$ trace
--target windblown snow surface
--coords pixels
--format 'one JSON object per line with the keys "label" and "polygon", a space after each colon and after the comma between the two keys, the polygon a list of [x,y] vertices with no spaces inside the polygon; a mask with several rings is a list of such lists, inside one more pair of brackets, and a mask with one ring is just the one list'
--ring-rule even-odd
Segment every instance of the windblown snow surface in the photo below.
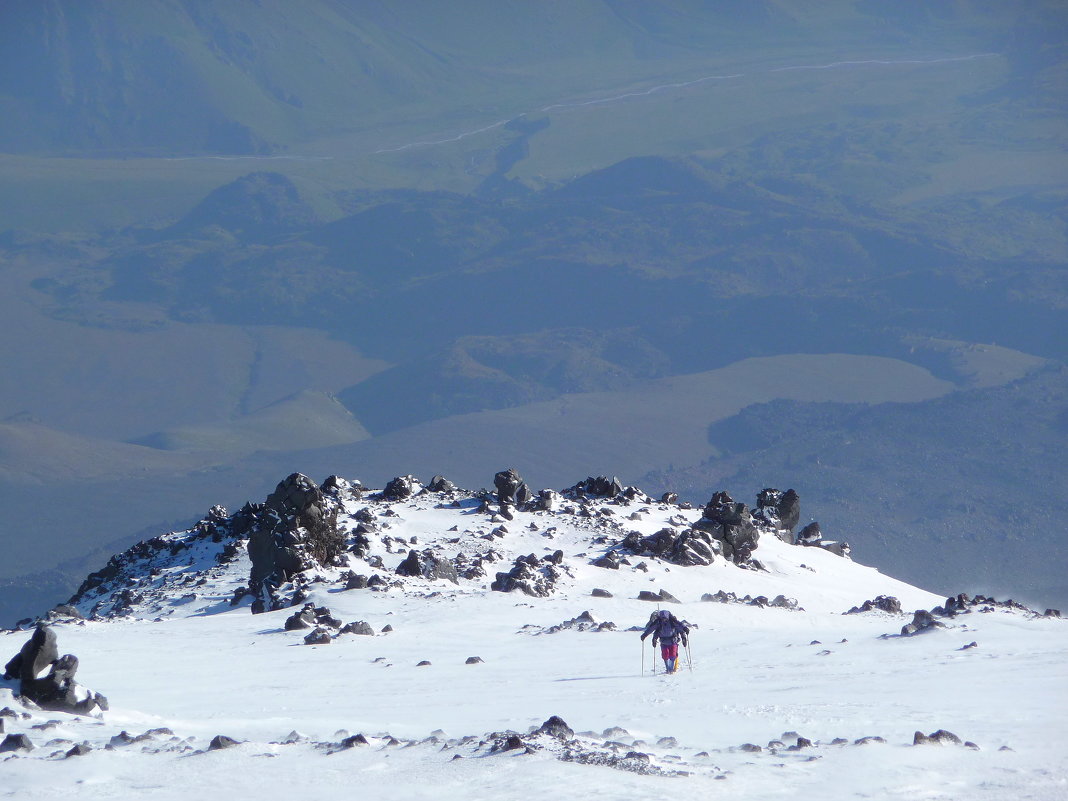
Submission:
{"label": "windblown snow surface", "polygon": [[[801,797],[825,799],[1068,799],[1068,760],[1063,719],[1068,708],[1068,625],[1063,620],[997,607],[942,619],[946,627],[908,638],[898,634],[915,609],[934,607],[945,600],[827,551],[762,535],[755,555],[765,570],[743,569],[720,559],[710,566],[686,567],[637,556],[617,571],[590,565],[614,540],[595,542],[601,522],[565,512],[521,512],[504,523],[461,492],[458,509],[436,492],[395,503],[345,502],[349,514],[371,505],[383,533],[365,558],[348,557],[352,571],[393,579],[407,548],[435,547],[446,556],[494,548],[504,556],[482,577],[452,582],[405,578],[401,587],[344,590],[337,580],[344,568],[325,572],[309,598],[344,621],[367,620],[375,636],[343,635],[326,645],[304,645],[307,632],[282,629],[294,608],[251,615],[248,600],[231,607],[234,589],[249,580],[247,555],[216,566],[217,543],[201,542],[134,584],[159,587],[123,618],[55,623],[60,652],[79,656],[78,682],[109,697],[111,710],[86,716],[22,709],[15,682],[0,683],[0,704],[29,717],[3,717],[6,733],[26,732],[37,748],[0,755],[0,797],[24,799],[182,799],[230,796],[260,799],[634,799],[693,798],[743,801]],[[643,627],[656,604],[635,599],[640,591],[665,589],[681,601],[669,608],[693,627],[690,652],[672,676],[630,627]],[[560,548],[565,556],[554,594],[543,598],[489,590],[495,570],[507,571],[518,554],[548,555]],[[598,503],[596,517],[647,535],[702,513],[656,502],[628,504]],[[716,591],[796,599],[804,611],[699,600]],[[897,596],[908,614],[843,612],[879,595]],[[975,745],[913,745],[914,733],[941,729]],[[586,611],[616,630],[547,630]],[[577,733],[570,740],[529,733],[555,714]],[[22,630],[0,636],[0,658],[15,655],[30,634]],[[218,733],[239,741],[233,748],[208,750]],[[63,758],[74,742],[92,746],[86,755]],[[508,731],[521,735],[521,747],[507,748]],[[591,597],[594,587],[608,590],[613,598]],[[367,564],[377,554],[384,569]]]}

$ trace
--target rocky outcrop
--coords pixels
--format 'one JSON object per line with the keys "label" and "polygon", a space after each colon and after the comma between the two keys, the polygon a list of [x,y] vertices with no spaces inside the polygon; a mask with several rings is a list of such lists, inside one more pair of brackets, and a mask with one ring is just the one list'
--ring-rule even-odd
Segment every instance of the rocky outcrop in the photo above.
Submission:
{"label": "rocky outcrop", "polygon": [[752,515],[745,503],[736,503],[727,492],[721,491],[714,494],[704,509],[702,518],[694,524],[694,529],[706,532],[721,543],[721,549],[724,557],[738,564],[748,563],[757,547],[760,536]]}
{"label": "rocky outcrop", "polygon": [[651,535],[643,537],[635,531],[629,534],[620,542],[620,547],[636,555],[652,556],[683,566],[698,566],[712,564],[717,554],[722,553],[723,548],[721,543],[713,538],[710,533],[702,529],[696,528],[680,531],[670,528],[664,528]]}
{"label": "rocky outcrop", "polygon": [[[42,709],[80,714],[88,714],[98,709],[108,710],[108,703],[106,698],[79,685],[73,680],[79,665],[77,657],[70,653],[59,657],[55,632],[45,624],[39,622],[34,632],[15,657],[10,660],[5,667],[4,678],[19,680],[19,694]],[[38,677],[46,669],[50,670],[44,677]]]}
{"label": "rocky outcrop", "polygon": [[[772,488],[765,488],[757,496],[757,510],[753,516],[767,526],[787,532],[792,532],[798,523],[800,515],[800,504],[798,495],[792,488],[785,492]],[[783,537],[789,541],[789,537]]]}
{"label": "rocky outcrop", "polygon": [[298,573],[317,565],[336,565],[344,550],[344,538],[337,526],[338,500],[326,494],[306,475],[294,473],[281,482],[261,507],[246,508],[243,522],[249,538],[248,551],[251,564],[249,591],[255,597],[251,610],[255,613],[281,608],[288,604],[280,597],[279,588]]}
{"label": "rocky outcrop", "polygon": [[522,507],[533,499],[533,494],[519,473],[513,467],[509,469],[497,472],[494,477],[494,483],[498,505],[503,509],[513,507]]}
{"label": "rocky outcrop", "polygon": [[556,583],[563,574],[561,569],[554,564],[537,558],[534,554],[517,557],[510,572],[498,572],[491,586],[494,591],[506,592],[519,591],[534,597],[546,597],[552,594]]}

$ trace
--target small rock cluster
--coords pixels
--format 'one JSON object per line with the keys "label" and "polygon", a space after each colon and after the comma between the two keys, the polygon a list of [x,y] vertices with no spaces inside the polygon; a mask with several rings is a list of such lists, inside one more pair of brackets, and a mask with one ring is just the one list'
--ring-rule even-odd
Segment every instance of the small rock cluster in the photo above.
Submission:
{"label": "small rock cluster", "polygon": [[553,634],[565,631],[594,632],[617,631],[616,625],[610,621],[597,621],[589,611],[585,611],[574,618],[546,628],[541,628],[534,626],[525,626],[521,631],[534,634]]}
{"label": "small rock cluster", "polygon": [[740,598],[734,593],[720,590],[713,594],[706,593],[702,595],[701,601],[705,602],[728,603],[735,603],[765,608],[769,607],[786,609],[796,611],[804,611],[803,607],[800,607],[797,600],[780,594],[770,601],[766,596],[760,596],[752,597],[748,594]]}
{"label": "small rock cluster", "polygon": [[507,592],[518,591],[533,597],[546,597],[552,594],[559,579],[565,574],[566,568],[561,565],[555,554],[541,559],[532,554],[516,558],[510,571],[497,573],[491,587],[493,591]]}
{"label": "small rock cluster", "polygon": [[864,601],[861,605],[853,607],[842,614],[857,614],[875,611],[880,611],[892,614],[902,614],[901,602],[893,596],[880,595],[875,598]]}

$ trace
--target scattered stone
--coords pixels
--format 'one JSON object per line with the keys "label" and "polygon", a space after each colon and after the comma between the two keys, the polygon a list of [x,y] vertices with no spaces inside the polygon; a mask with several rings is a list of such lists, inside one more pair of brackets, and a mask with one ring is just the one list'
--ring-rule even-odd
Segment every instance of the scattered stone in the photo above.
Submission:
{"label": "scattered stone", "polygon": [[606,598],[610,598],[614,597],[612,593],[606,590],[599,588],[594,588],[591,593],[591,596],[595,597]]}
{"label": "scattered stone", "polygon": [[369,742],[363,734],[361,733],[343,739],[340,744],[343,748],[348,749],[359,746],[364,746],[369,745]]}
{"label": "scattered stone", "polygon": [[745,743],[739,746],[739,750],[745,752],[749,752],[754,753],[761,752],[764,750],[761,746],[751,743]]}
{"label": "scattered stone", "polygon": [[609,569],[618,570],[621,563],[620,555],[614,551],[609,551],[590,563],[594,566]]}
{"label": "scattered stone", "polygon": [[345,578],[345,590],[360,589],[366,589],[369,585],[369,581],[367,575],[361,575],[350,572]]}
{"label": "scattered stone", "polygon": [[77,743],[65,753],[65,758],[87,755],[89,753],[94,749],[87,743]]}
{"label": "scattered stone", "polygon": [[885,739],[879,736],[865,736],[854,741],[854,745],[865,745],[873,743],[886,743]]}
{"label": "scattered stone", "polygon": [[344,625],[340,630],[339,634],[351,634],[363,636],[374,636],[374,631],[370,624],[365,621],[355,621]]}
{"label": "scattered stone", "polygon": [[867,600],[859,606],[855,606],[843,614],[858,614],[876,610],[894,614],[901,614],[902,610],[900,602],[895,596],[878,595],[875,599]]}
{"label": "scattered stone", "polygon": [[466,659],[465,664],[469,665],[474,664],[482,663],[485,661],[481,657],[475,656],[471,656]]}
{"label": "scattered stone", "polygon": [[210,742],[208,749],[210,751],[226,749],[239,745],[239,742],[228,736],[219,734],[214,737]]}
{"label": "scattered stone", "polygon": [[956,735],[949,731],[941,729],[929,735],[926,735],[919,731],[915,731],[913,745],[933,744],[946,745],[944,744],[962,745],[962,740]]}
{"label": "scattered stone", "polygon": [[417,666],[431,666],[432,663],[428,660],[424,660],[417,663]]}
{"label": "scattered stone", "polygon": [[394,630],[392,626],[393,625],[388,624],[382,628],[381,633],[386,634],[391,632]]}
{"label": "scattered stone", "polygon": [[978,643],[975,641],[973,641],[957,649],[962,651],[967,650],[978,647]]}
{"label": "scattered stone", "polygon": [[657,739],[657,746],[665,748],[674,748],[678,747],[678,740],[672,736],[665,736]]}
{"label": "scattered stone", "polygon": [[605,738],[613,738],[626,737],[630,736],[629,732],[625,729],[617,726],[607,728],[603,731],[601,736]]}

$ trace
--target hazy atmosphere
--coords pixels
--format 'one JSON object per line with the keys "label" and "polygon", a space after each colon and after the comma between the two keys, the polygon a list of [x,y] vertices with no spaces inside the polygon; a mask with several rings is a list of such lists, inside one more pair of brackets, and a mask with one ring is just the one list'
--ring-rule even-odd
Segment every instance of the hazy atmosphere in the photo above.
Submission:
{"label": "hazy atmosphere", "polygon": [[571,0],[567,2],[300,0],[7,0],[0,7],[0,440],[0,624],[43,612],[71,595],[86,574],[138,540],[195,523],[215,503],[235,511],[298,470],[319,481],[334,473],[379,488],[396,475],[445,476],[464,489],[492,486],[495,472],[514,466],[536,492],[600,475],[702,505],[719,489],[750,500],[763,488],[795,489],[828,538],[849,541],[855,560],[939,595],[979,591],[1047,607],[1067,604],[1068,370],[1068,10],[1061,0],[820,0]]}

